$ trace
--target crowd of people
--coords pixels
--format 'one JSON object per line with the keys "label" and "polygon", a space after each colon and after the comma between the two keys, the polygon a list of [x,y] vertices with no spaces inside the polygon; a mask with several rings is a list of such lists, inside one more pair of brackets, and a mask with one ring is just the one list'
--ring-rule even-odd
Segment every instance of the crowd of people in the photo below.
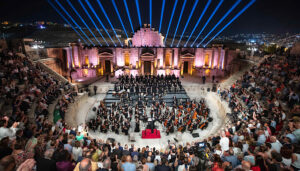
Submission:
{"label": "crowd of people", "polygon": [[[232,111],[228,116],[229,121],[220,133],[200,142],[193,142],[182,145],[171,142],[165,149],[151,148],[146,145],[140,148],[133,144],[129,145],[118,142],[92,139],[88,136],[87,127],[80,125],[76,128],[71,128],[60,118],[54,124],[45,117],[37,117],[34,123],[30,122],[26,117],[31,104],[39,97],[44,99],[42,103],[47,105],[55,95],[55,89],[46,94],[48,89],[52,84],[60,85],[45,73],[46,77],[42,77],[42,71],[38,72],[39,68],[24,58],[7,55],[2,57],[0,70],[1,84],[1,98],[5,99],[6,103],[12,105],[13,110],[10,115],[1,113],[0,128],[0,170],[39,170],[43,171],[52,170],[64,171],[79,170],[99,170],[103,171],[114,170],[132,171],[136,170],[151,171],[190,171],[209,170],[218,171],[227,170],[246,171],[251,170],[255,171],[266,170],[278,171],[283,170],[300,170],[300,116],[299,98],[300,82],[300,58],[290,57],[269,57],[246,73],[229,88],[222,90],[218,89],[220,96],[227,101]],[[195,109],[202,107],[209,113],[202,101],[190,103],[190,112],[194,117],[193,106],[196,112],[197,121],[199,112]],[[61,100],[62,106],[72,101],[72,97],[68,95]],[[116,107],[114,113],[119,113],[119,120],[125,109]],[[111,112],[99,110],[107,115],[107,123],[112,126],[109,122]],[[25,84],[26,89],[15,88],[21,84]],[[39,110],[37,116],[46,114],[43,110]],[[128,108],[128,114],[134,108]],[[118,124],[126,122],[126,116],[123,121]],[[182,117],[187,112],[182,112]],[[152,110],[155,111],[155,103]]]}
{"label": "crowd of people", "polygon": [[133,75],[127,76],[129,75],[124,75],[120,76],[114,86],[114,91],[115,91],[114,95],[120,96],[120,99],[123,104],[127,104],[132,103],[130,104],[137,102],[139,107],[148,106],[158,101],[161,102],[163,101],[162,97],[168,93],[176,93],[184,90],[178,77],[174,75],[166,75],[168,76],[160,75],[155,76],[151,75],[145,75],[137,76],[133,77]]}
{"label": "crowd of people", "polygon": [[[102,100],[97,108],[93,108],[94,112],[96,113],[96,117],[94,119],[90,119],[87,124],[89,129],[94,131],[99,131],[105,133],[109,133],[113,132],[117,134],[122,132],[127,136],[129,132],[130,126],[134,127],[134,132],[139,132],[142,130],[140,128],[142,124],[147,126],[144,127],[152,130],[151,126],[152,122],[158,122],[164,129],[167,134],[177,132],[177,131],[182,132],[188,131],[192,134],[194,130],[201,129],[205,129],[212,120],[210,116],[210,110],[206,105],[204,99],[201,99],[198,103],[195,100],[177,105],[174,104],[172,107],[167,106],[164,102],[157,102],[153,105],[147,110],[148,106],[139,107],[137,103],[135,106],[123,106],[122,103],[115,104],[115,103],[108,107],[107,107]],[[131,120],[134,120],[135,125],[131,125]],[[150,118],[151,122],[148,122]]]}
{"label": "crowd of people", "polygon": [[[173,98],[173,106],[169,106],[162,100],[162,96],[168,92],[176,93],[178,91],[183,90],[180,80],[174,75],[157,75],[159,76],[143,75],[134,77],[126,75],[123,75],[118,78],[118,82],[115,85],[114,92],[124,92],[121,96],[119,102],[113,103],[110,105],[106,105],[104,101],[101,101],[99,105],[93,109],[96,114],[95,118],[90,120],[87,124],[90,129],[94,131],[99,131],[105,133],[109,131],[118,134],[122,132],[127,136],[129,132],[130,126],[134,127],[134,132],[140,132],[140,127],[143,123],[147,129],[155,129],[154,123],[157,122],[162,126],[167,134],[179,131],[180,132],[190,131],[192,134],[195,129],[205,129],[212,118],[208,117],[210,112],[202,98],[199,102],[187,100],[177,99],[175,95]],[[153,98],[150,103],[147,102],[150,95]],[[134,120],[134,125],[130,125],[132,120]]]}

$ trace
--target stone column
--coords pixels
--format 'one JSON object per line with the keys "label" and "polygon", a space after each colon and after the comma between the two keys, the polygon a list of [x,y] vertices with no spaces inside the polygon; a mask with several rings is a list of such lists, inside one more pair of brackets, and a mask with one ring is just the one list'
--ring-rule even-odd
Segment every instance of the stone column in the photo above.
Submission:
{"label": "stone column", "polygon": [[141,61],[142,66],[141,67],[141,72],[143,76],[144,74],[144,61]]}
{"label": "stone column", "polygon": [[151,61],[151,75],[155,74],[154,73],[154,63],[155,62]]}

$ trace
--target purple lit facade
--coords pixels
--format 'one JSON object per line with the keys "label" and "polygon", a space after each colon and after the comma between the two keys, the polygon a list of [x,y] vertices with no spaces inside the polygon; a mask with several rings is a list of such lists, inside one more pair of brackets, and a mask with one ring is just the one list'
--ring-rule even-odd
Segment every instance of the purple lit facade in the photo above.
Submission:
{"label": "purple lit facade", "polygon": [[147,28],[140,28],[131,39],[132,47],[117,48],[111,47],[107,48],[97,47],[89,48],[81,46],[81,44],[74,43],[69,47],[63,48],[66,52],[67,64],[68,69],[73,68],[77,71],[72,73],[72,78],[77,79],[83,77],[94,77],[106,74],[106,73],[117,76],[124,74],[135,75],[149,74],[154,75],[158,74],[161,75],[174,74],[178,76],[185,74],[202,76],[203,75],[210,76],[208,75],[222,76],[224,75],[224,71],[234,57],[233,53],[230,53],[228,49],[223,49],[222,47],[204,48],[174,48],[164,47],[163,42],[164,37],[159,33],[153,29]]}

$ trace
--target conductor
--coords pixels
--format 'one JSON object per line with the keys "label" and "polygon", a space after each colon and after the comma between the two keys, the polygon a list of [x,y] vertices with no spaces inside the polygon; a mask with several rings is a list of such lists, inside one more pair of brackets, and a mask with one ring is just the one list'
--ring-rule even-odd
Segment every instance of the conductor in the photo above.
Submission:
{"label": "conductor", "polygon": [[154,133],[155,125],[154,126],[155,120],[152,118],[148,118],[148,124],[147,128],[150,129],[151,129],[151,133]]}

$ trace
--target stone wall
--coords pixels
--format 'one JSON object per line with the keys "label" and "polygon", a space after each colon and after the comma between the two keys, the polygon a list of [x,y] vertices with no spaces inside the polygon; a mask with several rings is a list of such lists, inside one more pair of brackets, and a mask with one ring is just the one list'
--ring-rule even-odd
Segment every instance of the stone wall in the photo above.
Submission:
{"label": "stone wall", "polygon": [[40,60],[36,63],[39,65],[47,72],[53,76],[60,81],[64,82],[62,83],[66,83],[69,81],[66,78],[61,75],[62,74],[62,70],[61,69],[57,64],[53,58],[48,58],[50,59],[46,59]]}
{"label": "stone wall", "polygon": [[70,103],[68,107],[67,112],[65,114],[65,120],[68,125],[72,127],[76,127],[77,129],[77,115],[79,110],[86,102],[88,98],[88,93],[81,93],[83,94],[78,93],[78,96],[76,98],[74,103]]}

